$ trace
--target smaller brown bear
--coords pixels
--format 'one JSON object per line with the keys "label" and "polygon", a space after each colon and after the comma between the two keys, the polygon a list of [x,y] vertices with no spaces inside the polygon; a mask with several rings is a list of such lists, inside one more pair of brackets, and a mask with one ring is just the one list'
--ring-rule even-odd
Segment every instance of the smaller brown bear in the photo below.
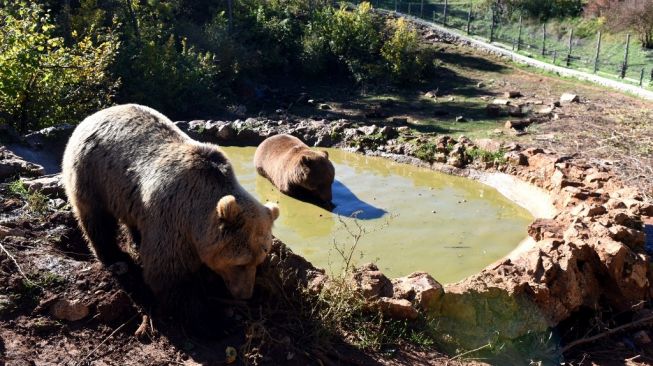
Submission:
{"label": "smaller brown bear", "polygon": [[320,204],[331,206],[332,194],[332,185],[334,181],[335,171],[326,151],[317,151],[311,149],[299,139],[286,133],[269,137],[261,143],[256,150],[254,158],[254,163],[259,174],[265,177],[283,193],[304,200],[317,200]]}

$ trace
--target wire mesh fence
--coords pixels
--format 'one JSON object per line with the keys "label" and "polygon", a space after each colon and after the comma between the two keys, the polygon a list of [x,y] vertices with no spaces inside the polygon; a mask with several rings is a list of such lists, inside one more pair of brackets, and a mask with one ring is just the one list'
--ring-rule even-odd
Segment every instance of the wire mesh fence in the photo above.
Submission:
{"label": "wire mesh fence", "polygon": [[648,89],[653,89],[653,51],[643,50],[632,35],[589,33],[585,29],[577,30],[570,26],[561,24],[547,24],[525,19],[515,15],[509,19],[497,16],[491,8],[475,2],[462,1],[396,0],[372,0],[372,5],[378,8],[416,17],[481,38],[488,41],[497,43],[524,55],[560,66],[581,70],[639,85]]}

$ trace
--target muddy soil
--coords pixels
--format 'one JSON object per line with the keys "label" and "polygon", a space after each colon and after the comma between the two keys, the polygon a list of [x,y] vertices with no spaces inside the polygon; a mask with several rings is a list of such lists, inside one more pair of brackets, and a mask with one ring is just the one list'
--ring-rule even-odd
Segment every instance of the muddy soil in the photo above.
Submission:
{"label": "muddy soil", "polygon": [[[233,347],[237,353],[236,364],[277,365],[327,365],[332,364],[355,365],[434,365],[452,361],[436,351],[401,341],[385,344],[378,351],[362,351],[350,345],[345,335],[315,336],[321,331],[319,325],[301,317],[299,310],[285,307],[294,304],[278,292],[270,290],[268,285],[259,283],[253,300],[245,303],[230,299],[219,279],[214,277],[212,303],[221,321],[207,334],[190,330],[158,311],[140,277],[137,267],[118,264],[107,268],[97,261],[89,250],[68,207],[57,208],[49,207],[38,213],[33,211],[23,199],[14,195],[4,183],[0,189],[0,205],[5,216],[1,241],[3,253],[0,257],[0,365],[194,365],[198,364],[217,365],[227,364],[226,348]],[[124,250],[130,251],[130,241],[123,235],[121,239]]]}

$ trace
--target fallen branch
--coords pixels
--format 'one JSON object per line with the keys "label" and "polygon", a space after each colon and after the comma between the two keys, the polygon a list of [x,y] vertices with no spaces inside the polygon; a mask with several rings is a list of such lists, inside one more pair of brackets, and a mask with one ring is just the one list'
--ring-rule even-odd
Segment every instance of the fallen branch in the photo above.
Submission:
{"label": "fallen branch", "polygon": [[578,339],[568,344],[562,348],[561,352],[564,353],[570,349],[576,346],[581,344],[590,343],[618,332],[631,328],[637,327],[649,322],[653,321],[653,315],[637,320],[606,331],[602,333],[590,337]]}
{"label": "fallen branch", "polygon": [[30,280],[28,276],[24,273],[22,269],[13,255],[0,243],[0,248],[9,258],[14,264],[17,269],[19,273],[28,283],[32,285],[36,285],[32,280]]}
{"label": "fallen branch", "polygon": [[484,345],[475,349],[470,350],[459,354],[451,358],[450,361],[457,359],[469,354],[482,350],[491,346],[491,345],[492,344],[488,343]]}

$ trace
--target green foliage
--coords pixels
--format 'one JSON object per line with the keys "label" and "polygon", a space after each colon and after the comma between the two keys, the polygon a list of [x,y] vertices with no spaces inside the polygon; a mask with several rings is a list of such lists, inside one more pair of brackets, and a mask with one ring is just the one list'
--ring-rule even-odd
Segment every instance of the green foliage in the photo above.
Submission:
{"label": "green foliage", "polygon": [[381,54],[383,58],[387,63],[393,79],[399,82],[414,82],[419,80],[422,76],[433,68],[434,54],[431,48],[421,46],[419,38],[416,31],[410,28],[408,24],[404,18],[400,18],[393,22],[391,26],[395,30],[390,38],[383,46],[381,50]]}
{"label": "green foliage", "polygon": [[483,162],[502,164],[506,163],[506,159],[504,157],[505,151],[501,150],[494,152],[478,148],[479,147],[475,147],[470,149],[466,150],[466,155],[473,160],[479,160]]}
{"label": "green foliage", "polygon": [[373,15],[371,5],[367,2],[363,2],[352,11],[347,10],[344,6],[337,10],[327,7],[315,12],[305,28],[305,33],[302,41],[303,51],[302,57],[308,71],[314,73],[324,72],[335,60],[343,67],[358,81],[368,80],[380,76],[380,67],[378,60],[382,39],[383,23]]}
{"label": "green foliage", "polygon": [[42,214],[46,212],[48,208],[48,197],[39,191],[29,192],[26,186],[22,181],[18,179],[18,180],[11,182],[9,186],[9,190],[12,194],[21,198],[27,201],[27,207],[33,212],[40,214]]}
{"label": "green foliage", "polygon": [[414,152],[414,156],[421,160],[429,162],[429,163],[434,161],[434,157],[437,152],[437,146],[431,141],[420,144]]}
{"label": "green foliage", "polygon": [[90,112],[110,104],[118,83],[107,71],[114,59],[118,48],[117,38],[111,31],[93,41],[90,36],[79,36],[75,33],[70,34],[74,38],[72,44],[66,44],[63,38],[55,35],[55,25],[49,12],[37,3],[31,2],[12,2],[3,0],[0,9],[0,87],[0,121],[14,125],[21,133],[33,128],[39,128],[61,123],[74,123]]}

